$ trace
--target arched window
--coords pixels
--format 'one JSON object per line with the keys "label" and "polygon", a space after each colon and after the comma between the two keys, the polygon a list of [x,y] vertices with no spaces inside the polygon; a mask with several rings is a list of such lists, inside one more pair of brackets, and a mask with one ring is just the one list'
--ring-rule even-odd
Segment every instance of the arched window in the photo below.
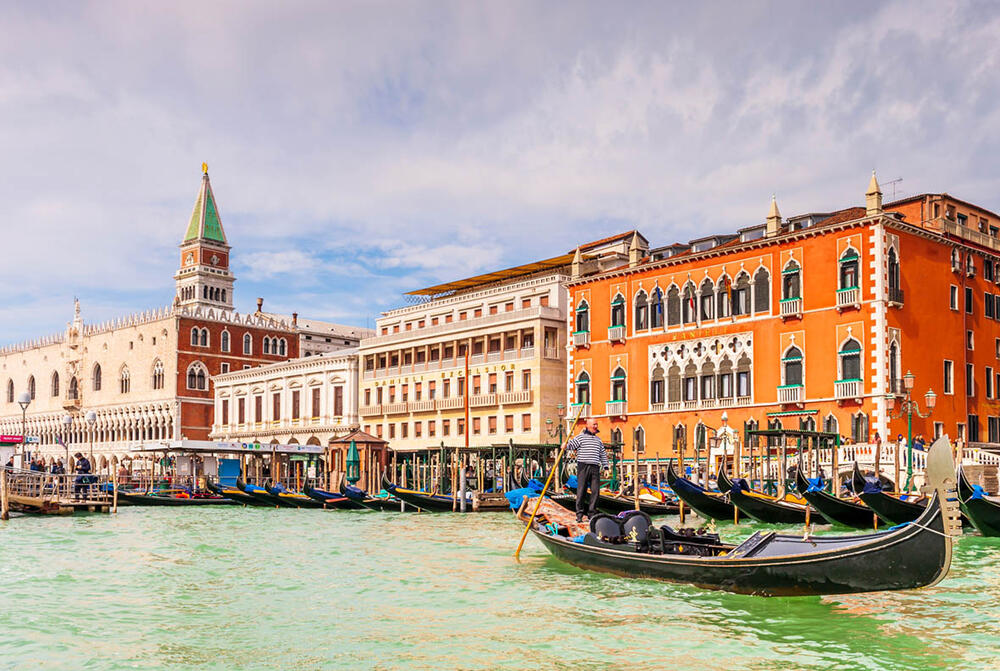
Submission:
{"label": "arched window", "polygon": [[697,318],[697,311],[696,294],[694,284],[689,282],[684,286],[682,305],[682,316],[684,324],[696,323]]}
{"label": "arched window", "polygon": [[100,391],[102,386],[102,372],[101,367],[99,363],[95,363],[93,370],[92,378],[93,382],[92,385],[94,391]]}
{"label": "arched window", "polygon": [[625,325],[625,302],[623,296],[617,293],[611,303],[611,327],[619,327]]}
{"label": "arched window", "polygon": [[282,338],[279,342],[279,350],[278,354],[281,356],[286,356],[287,348],[287,343],[286,339]]}
{"label": "arched window", "polygon": [[209,346],[209,332],[207,328],[202,328],[200,334],[200,338],[199,345],[203,347]]}
{"label": "arched window", "polygon": [[164,367],[163,362],[157,359],[153,364],[152,373],[152,386],[154,390],[164,389]]}
{"label": "arched window", "polygon": [[786,352],[782,359],[783,371],[783,383],[785,386],[802,385],[803,375],[803,355],[801,350],[795,346],[791,346]]}
{"label": "arched window", "polygon": [[890,345],[889,350],[889,385],[891,393],[901,393],[903,392],[899,374],[899,350],[897,342],[893,341]]}
{"label": "arched window", "polygon": [[744,353],[737,362],[736,375],[736,392],[738,397],[747,397],[751,396],[752,385],[751,372],[751,363],[749,357]]}
{"label": "arched window", "polygon": [[890,248],[888,255],[888,284],[890,291],[900,289],[900,272],[898,259],[895,248]]}
{"label": "arched window", "polygon": [[59,376],[58,372],[53,372],[51,380],[51,395],[54,397],[58,397],[60,392],[60,383]]}
{"label": "arched window", "polygon": [[810,416],[800,418],[800,430],[807,431],[816,431],[816,421],[814,417]]}
{"label": "arched window", "polygon": [[682,424],[679,424],[673,428],[673,447],[675,452],[679,452],[681,449],[686,448],[687,443],[686,440],[686,426]]}
{"label": "arched window", "polygon": [[634,429],[633,436],[633,446],[636,453],[641,454],[645,452],[645,432],[643,427],[639,426]]}
{"label": "arched window", "polygon": [[271,354],[271,339],[265,336],[262,341],[263,354]]}
{"label": "arched window", "polygon": [[716,389],[715,364],[710,360],[706,360],[702,365],[700,372],[700,399],[712,399],[716,397]]}
{"label": "arched window", "polygon": [[7,383],[7,394],[6,392],[7,403],[13,403],[15,395],[14,390],[14,385],[13,381],[9,379]]}
{"label": "arched window", "polygon": [[590,404],[591,395],[590,390],[590,375],[585,371],[581,371],[575,382],[575,392],[576,404],[581,405],[585,405]]}
{"label": "arched window", "polygon": [[734,395],[733,365],[731,360],[726,355],[719,364],[717,379],[717,394],[719,398],[732,398]]}
{"label": "arched window", "polygon": [[78,386],[78,382],[76,377],[70,378],[68,393],[68,399],[74,400],[78,398],[79,392]]}
{"label": "arched window", "polygon": [[719,281],[719,289],[717,293],[717,309],[716,313],[718,318],[723,318],[731,316],[732,302],[732,284],[731,280],[727,275],[723,275]]}
{"label": "arched window", "polygon": [[849,338],[841,347],[839,354],[839,359],[841,375],[840,380],[861,380],[861,346],[859,342],[853,338]]}
{"label": "arched window", "polygon": [[754,313],[768,312],[770,309],[770,279],[768,271],[762,267],[757,270],[754,279]]}
{"label": "arched window", "polygon": [[619,366],[613,372],[611,378],[611,401],[626,401],[626,396],[627,380],[625,370]]}
{"label": "arched window", "polygon": [[252,336],[248,333],[244,335],[243,342],[243,353],[248,355],[253,353],[252,340]]}
{"label": "arched window", "polygon": [[864,413],[859,411],[851,416],[851,438],[856,443],[865,443],[869,442],[869,427],[868,416]]}
{"label": "arched window", "polygon": [[191,338],[190,338],[192,346],[199,346],[200,334],[199,329],[194,326],[191,330]]}
{"label": "arched window", "polygon": [[698,401],[698,369],[693,361],[689,361],[684,370],[683,378],[683,401]]}
{"label": "arched window", "polygon": [[650,405],[661,405],[665,403],[665,385],[664,372],[661,366],[657,365],[653,370],[650,383]]}
{"label": "arched window", "polygon": [[759,422],[752,418],[744,422],[744,445],[756,447],[758,443],[758,436],[752,434],[757,431],[759,426]]}
{"label": "arched window", "polygon": [[844,290],[858,288],[859,284],[859,257],[857,252],[849,247],[841,256],[839,262],[839,289]]}
{"label": "arched window", "polygon": [[823,431],[828,433],[832,433],[836,434],[839,433],[839,423],[836,417],[831,413],[826,416],[823,423]]}
{"label": "arched window", "polygon": [[666,307],[667,313],[667,326],[678,326],[681,322],[681,309],[680,290],[676,285],[670,287],[667,293]]}
{"label": "arched window", "polygon": [[667,402],[679,402],[681,399],[681,375],[679,366],[675,364],[668,369],[667,376]]}
{"label": "arched window", "polygon": [[700,287],[701,294],[700,299],[701,320],[710,320],[714,318],[715,298],[715,290],[714,285],[711,279],[705,278]]}
{"label": "arched window", "polygon": [[224,330],[220,336],[220,347],[222,352],[230,352],[230,335],[228,330]]}
{"label": "arched window", "polygon": [[749,276],[746,272],[742,272],[737,276],[732,293],[732,314],[737,316],[750,313],[750,280]]}
{"label": "arched window", "polygon": [[801,298],[801,281],[800,266],[794,261],[789,261],[782,272],[782,300],[787,300]]}
{"label": "arched window", "polygon": [[223,289],[221,293],[221,300],[222,302],[226,302],[226,289]]}
{"label": "arched window", "polygon": [[29,376],[28,383],[28,392],[32,400],[35,400],[36,396],[36,390],[35,379],[33,376]]}
{"label": "arched window", "polygon": [[664,323],[664,299],[662,290],[658,287],[655,287],[650,298],[650,328],[662,328]]}
{"label": "arched window", "polygon": [[121,370],[120,377],[120,393],[124,394],[129,393],[130,389],[130,377],[129,370],[127,366],[123,366]]}
{"label": "arched window", "polygon": [[190,390],[196,390],[203,391],[207,390],[207,373],[203,365],[199,362],[193,362],[188,368],[186,377],[187,379],[187,388]]}
{"label": "arched window", "polygon": [[649,300],[645,291],[640,290],[634,300],[634,331],[648,330],[649,326]]}
{"label": "arched window", "polygon": [[619,448],[623,445],[622,434],[621,429],[616,428],[611,431],[610,436],[610,441],[609,445],[615,448]]}
{"label": "arched window", "polygon": [[576,327],[575,332],[580,333],[585,332],[589,332],[589,306],[586,301],[582,301],[576,309]]}

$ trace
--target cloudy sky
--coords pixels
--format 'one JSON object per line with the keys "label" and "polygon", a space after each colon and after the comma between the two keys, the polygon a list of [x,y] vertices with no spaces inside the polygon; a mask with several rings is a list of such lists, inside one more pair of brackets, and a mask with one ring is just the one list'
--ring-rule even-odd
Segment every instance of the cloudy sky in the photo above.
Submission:
{"label": "cloudy sky", "polygon": [[872,167],[902,195],[941,190],[1000,211],[1000,4],[983,2],[683,3],[524,3],[486,2],[6,2],[0,5],[0,189],[4,252],[0,275],[0,344],[61,330],[71,316],[73,296],[81,298],[85,319],[95,321],[171,302],[180,241],[196,195],[202,160],[207,162],[233,253],[238,309],[247,311],[263,295],[267,308],[366,326],[413,288],[569,251],[578,243],[637,227],[656,245],[762,222],[774,192],[784,215],[861,204]]}

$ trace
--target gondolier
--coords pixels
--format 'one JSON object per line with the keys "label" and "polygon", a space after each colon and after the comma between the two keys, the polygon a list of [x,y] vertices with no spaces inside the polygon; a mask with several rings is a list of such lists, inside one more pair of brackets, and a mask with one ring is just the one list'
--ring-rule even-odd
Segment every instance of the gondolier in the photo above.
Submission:
{"label": "gondolier", "polygon": [[576,510],[577,522],[581,521],[585,515],[589,518],[595,515],[600,486],[600,476],[602,471],[608,467],[608,459],[604,443],[596,436],[599,430],[597,420],[593,418],[588,418],[581,433],[567,442],[567,448],[575,453],[577,465],[577,485]]}

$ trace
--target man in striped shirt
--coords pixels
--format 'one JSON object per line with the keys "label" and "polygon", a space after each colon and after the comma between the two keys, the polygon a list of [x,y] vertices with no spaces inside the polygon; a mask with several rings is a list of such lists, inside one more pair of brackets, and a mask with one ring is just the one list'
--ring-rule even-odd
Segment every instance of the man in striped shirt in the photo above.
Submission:
{"label": "man in striped shirt", "polygon": [[602,440],[596,436],[599,430],[597,420],[593,418],[587,418],[584,431],[567,441],[567,448],[575,453],[577,465],[577,486],[576,509],[577,521],[581,522],[585,516],[589,518],[596,514],[596,506],[600,484],[600,476],[602,471],[608,467],[608,457]]}

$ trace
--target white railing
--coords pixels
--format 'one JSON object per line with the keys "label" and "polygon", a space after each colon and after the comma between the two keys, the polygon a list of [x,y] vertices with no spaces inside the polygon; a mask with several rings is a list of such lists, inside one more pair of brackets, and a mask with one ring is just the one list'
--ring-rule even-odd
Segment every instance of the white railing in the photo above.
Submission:
{"label": "white railing", "polygon": [[784,317],[789,316],[802,316],[802,298],[800,297],[792,298],[780,300],[780,316]]}
{"label": "white railing", "polygon": [[535,354],[534,346],[527,346],[521,348],[520,354],[519,358],[523,359],[526,358],[533,358]]}
{"label": "white railing", "polygon": [[544,350],[544,358],[548,359],[559,360],[560,358],[560,352],[559,348],[553,347],[545,347]]}
{"label": "white railing", "polygon": [[653,412],[664,412],[665,403],[652,403],[649,409]]}
{"label": "white railing", "polygon": [[404,414],[408,412],[407,408],[408,404],[405,402],[399,402],[395,403],[383,404],[383,410],[385,414]]}
{"label": "white railing", "polygon": [[502,351],[493,351],[487,353],[487,362],[497,362],[502,361],[504,357]]}
{"label": "white railing", "polygon": [[583,404],[579,403],[573,403],[570,407],[570,417],[576,417],[578,412],[581,418],[586,418],[591,416],[591,405],[588,403]]}
{"label": "white railing", "polygon": [[792,385],[786,386],[778,387],[778,403],[797,403],[802,401],[804,397],[802,385]]}
{"label": "white railing", "polygon": [[420,412],[433,411],[435,408],[434,400],[420,400],[409,403],[409,412]]}
{"label": "white railing", "polygon": [[615,326],[609,327],[608,332],[608,337],[609,341],[625,341],[626,329],[624,325]]}
{"label": "white railing", "polygon": [[455,397],[443,398],[436,400],[436,406],[438,410],[456,409],[464,407],[464,396],[457,396]]}
{"label": "white railing", "polygon": [[470,396],[470,401],[469,403],[470,407],[476,407],[493,406],[497,405],[497,394],[493,393],[494,394],[482,394]]}
{"label": "white railing", "polygon": [[731,397],[720,397],[718,400],[718,407],[733,407],[735,404],[735,399]]}
{"label": "white railing", "polygon": [[667,411],[675,411],[681,409],[681,405],[682,405],[680,401],[670,401],[665,404]]}
{"label": "white railing", "polygon": [[837,308],[852,307],[856,307],[860,305],[860,289],[856,287],[838,290],[837,295]]}
{"label": "white railing", "polygon": [[532,403],[532,394],[531,390],[522,390],[520,391],[512,391],[499,393],[497,396],[500,404],[509,404]]}
{"label": "white railing", "polygon": [[606,414],[613,416],[624,416],[627,414],[626,401],[608,401],[606,404]]}
{"label": "white railing", "polygon": [[695,399],[696,400],[687,400],[683,401],[683,405],[684,409],[694,409],[698,407],[699,401]]}
{"label": "white railing", "polygon": [[748,394],[747,396],[738,396],[736,400],[736,406],[749,406],[751,403],[751,398]]}
{"label": "white railing", "polygon": [[852,399],[861,397],[862,393],[862,381],[857,378],[852,380],[847,380],[835,381],[835,398],[840,399]]}
{"label": "white railing", "polygon": [[572,334],[573,338],[573,344],[578,347],[585,346],[589,346],[590,342],[590,331],[582,331],[580,332],[575,332]]}

